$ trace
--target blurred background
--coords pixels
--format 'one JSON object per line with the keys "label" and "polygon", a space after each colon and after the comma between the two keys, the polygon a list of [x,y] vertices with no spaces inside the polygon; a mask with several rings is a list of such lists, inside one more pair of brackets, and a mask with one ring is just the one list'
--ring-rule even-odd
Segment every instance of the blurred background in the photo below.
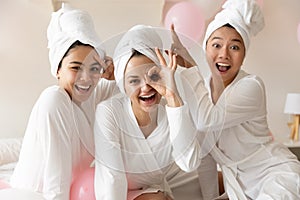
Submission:
{"label": "blurred background", "polygon": [[[48,86],[56,84],[56,79],[50,75],[50,65],[48,59],[48,54],[46,32],[52,11],[61,7],[61,1],[41,0],[0,0],[0,59],[1,67],[0,90],[1,94],[0,103],[0,138],[22,137],[24,133],[31,110],[40,93]],[[298,38],[300,34],[297,30],[300,23],[300,0],[257,0],[263,11],[266,25],[263,31],[253,38],[243,68],[247,71],[258,75],[263,79],[266,87],[267,95],[268,121],[272,132],[276,139],[283,140],[288,138],[290,131],[287,123],[290,119],[289,115],[284,113],[285,100],[288,93],[300,93],[300,42]],[[65,2],[75,7],[88,11],[94,19],[96,29],[102,40],[106,41],[124,32],[134,25],[139,24],[145,24],[160,27],[165,27],[167,22],[175,17],[178,21],[177,27],[194,40],[197,44],[201,45],[204,30],[208,22],[220,8],[224,0],[99,0],[69,0]],[[193,4],[194,7],[184,7]],[[189,16],[193,18],[191,21]]]}

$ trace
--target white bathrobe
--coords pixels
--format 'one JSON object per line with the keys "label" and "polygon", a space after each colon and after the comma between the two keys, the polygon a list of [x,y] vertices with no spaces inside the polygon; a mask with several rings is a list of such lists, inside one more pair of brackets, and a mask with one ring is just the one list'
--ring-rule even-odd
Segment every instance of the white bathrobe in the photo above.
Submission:
{"label": "white bathrobe", "polygon": [[[187,134],[180,138],[174,138],[179,145],[193,143],[195,139],[194,131],[187,105],[175,108],[166,107],[164,99],[162,100],[158,108],[158,126],[149,137],[145,138],[137,122],[132,109],[130,99],[124,95],[119,96],[100,103],[96,110],[95,133],[96,152],[95,187],[96,198],[100,200],[120,200],[133,199],[142,194],[148,192],[166,191],[172,197],[172,190],[174,190],[173,194],[176,200],[193,199],[202,199],[198,179],[197,170],[187,174],[181,170],[176,164],[172,156],[172,149],[169,138],[169,132],[172,131],[174,136],[178,135],[183,136],[179,132]],[[185,146],[180,146],[178,152],[173,152],[174,157],[185,160],[187,156],[182,156],[192,145]],[[213,180],[207,180],[208,184]]]}
{"label": "white bathrobe", "polygon": [[221,166],[225,182],[226,191],[231,199],[235,200],[250,199],[286,199],[293,200],[300,199],[300,164],[296,157],[284,146],[273,141],[267,122],[266,100],[264,84],[260,78],[254,75],[250,75],[241,70],[231,84],[227,86],[218,100],[215,105],[211,100],[210,95],[210,88],[206,88],[204,79],[195,66],[181,73],[185,95],[189,97],[186,100],[190,109],[191,113],[199,131],[199,136],[203,142],[201,148],[196,148],[190,154],[190,163],[197,165],[198,158],[211,150],[213,156]]}
{"label": "white bathrobe", "polygon": [[51,86],[43,91],[33,108],[24,137],[19,160],[10,181],[12,188],[26,189],[42,194],[45,199],[58,200],[69,200],[70,186],[74,177],[82,170],[90,165],[94,155],[94,141],[93,132],[94,118],[96,106],[99,102],[106,99],[112,95],[115,90],[115,82],[100,79],[99,83],[91,97],[79,107],[70,98],[66,91],[56,86]]}

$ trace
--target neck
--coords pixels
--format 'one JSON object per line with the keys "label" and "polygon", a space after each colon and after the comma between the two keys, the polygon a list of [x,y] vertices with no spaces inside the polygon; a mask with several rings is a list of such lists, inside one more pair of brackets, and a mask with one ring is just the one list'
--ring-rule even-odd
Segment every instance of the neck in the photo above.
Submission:
{"label": "neck", "polygon": [[212,100],[215,105],[216,103],[224,90],[226,86],[224,84],[221,78],[219,77],[212,77],[210,81],[211,93]]}
{"label": "neck", "polygon": [[154,109],[149,112],[141,111],[143,110],[135,111],[134,110],[134,114],[138,123],[139,126],[145,137],[148,137],[153,131],[157,126],[157,116],[158,110],[156,109]]}

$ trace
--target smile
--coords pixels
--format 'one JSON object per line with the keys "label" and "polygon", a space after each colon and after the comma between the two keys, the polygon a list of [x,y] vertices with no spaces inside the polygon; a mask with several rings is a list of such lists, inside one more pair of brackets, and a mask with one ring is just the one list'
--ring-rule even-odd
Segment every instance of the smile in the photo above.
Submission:
{"label": "smile", "polygon": [[75,87],[77,90],[87,92],[91,87],[91,85],[86,86],[80,85],[75,85]]}
{"label": "smile", "polygon": [[216,63],[216,65],[217,69],[221,72],[226,72],[227,71],[232,67],[228,64],[222,63]]}
{"label": "smile", "polygon": [[154,99],[156,94],[156,93],[149,95],[139,96],[139,99],[143,101],[150,101]]}

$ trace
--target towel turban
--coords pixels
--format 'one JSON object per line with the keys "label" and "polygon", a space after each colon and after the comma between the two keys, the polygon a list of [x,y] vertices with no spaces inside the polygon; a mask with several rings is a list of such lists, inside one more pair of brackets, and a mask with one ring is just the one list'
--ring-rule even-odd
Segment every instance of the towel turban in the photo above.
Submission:
{"label": "towel turban", "polygon": [[114,74],[116,82],[121,92],[125,93],[124,86],[124,74],[126,66],[133,53],[133,49],[141,53],[150,59],[158,66],[160,64],[155,52],[156,47],[161,50],[163,46],[162,40],[158,34],[153,27],[144,25],[137,25],[133,27],[127,32],[126,32],[119,42],[114,52],[113,59],[115,69],[114,70]]}
{"label": "towel turban", "polygon": [[208,25],[206,33],[203,42],[203,48],[205,52],[206,46],[207,41],[212,33],[219,28],[226,24],[231,24],[241,36],[243,40],[245,46],[246,52],[249,47],[251,37],[254,36],[264,28],[264,19],[263,15],[259,6],[255,0],[228,0],[222,5],[223,10],[218,13],[215,17],[213,21]]}
{"label": "towel turban", "polygon": [[49,52],[49,57],[51,68],[51,72],[54,77],[56,77],[57,72],[59,64],[67,51],[72,44],[77,41],[90,45],[95,48],[100,57],[100,58],[104,59],[105,55],[105,52],[101,46],[101,42],[95,30],[93,22],[91,16],[85,11],[77,9],[74,9],[69,6],[65,6],[56,12],[53,12],[51,18],[47,31],[48,44]]}

